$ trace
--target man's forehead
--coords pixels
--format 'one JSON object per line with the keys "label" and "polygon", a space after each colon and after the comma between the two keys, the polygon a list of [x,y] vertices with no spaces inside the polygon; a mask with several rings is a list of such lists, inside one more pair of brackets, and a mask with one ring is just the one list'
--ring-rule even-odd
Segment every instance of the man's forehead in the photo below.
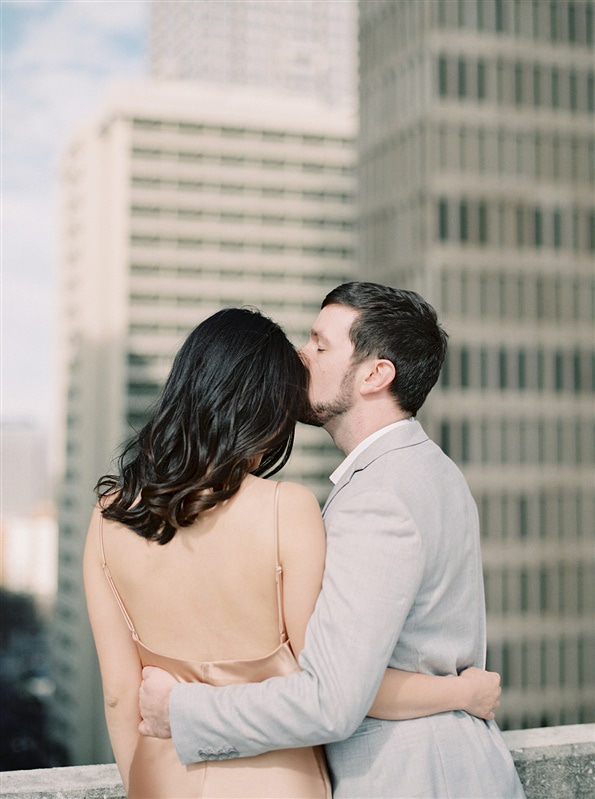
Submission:
{"label": "man's forehead", "polygon": [[354,320],[358,314],[357,310],[338,304],[331,304],[323,308],[314,322],[311,329],[312,336],[322,340],[336,339],[345,337],[349,338],[349,333]]}

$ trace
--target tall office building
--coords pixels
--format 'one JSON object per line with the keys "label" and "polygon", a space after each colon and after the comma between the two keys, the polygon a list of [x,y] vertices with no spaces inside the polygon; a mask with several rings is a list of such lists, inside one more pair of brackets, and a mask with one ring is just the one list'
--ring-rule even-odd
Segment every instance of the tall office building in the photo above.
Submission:
{"label": "tall office building", "polygon": [[357,43],[357,9],[354,0],[183,0],[154,0],[151,4],[151,27],[150,50],[151,74],[154,78],[196,79],[210,83],[265,87],[287,93],[312,96],[332,105],[352,104],[356,95]]}
{"label": "tall office building", "polygon": [[[143,424],[147,409],[165,380],[173,357],[187,333],[202,320],[224,306],[254,305],[278,320],[295,343],[304,342],[326,292],[352,275],[354,254],[354,118],[310,99],[287,98],[262,90],[227,90],[190,83],[147,83],[116,88],[96,118],[72,138],[62,167],[62,394],[64,401],[66,467],[60,509],[60,564],[56,624],[56,712],[64,744],[70,748],[74,764],[110,760],[97,667],[84,606],[80,565],[83,544],[94,499],[92,489],[99,476],[107,471],[117,445]],[[304,427],[285,475],[308,485],[322,498],[328,491],[328,476],[338,461],[323,431]]]}
{"label": "tall office building", "polygon": [[593,349],[595,228],[593,114],[595,110],[592,0],[378,0],[360,3],[360,135],[361,267],[371,279],[418,290],[434,303],[450,334],[450,350],[440,386],[434,391],[424,418],[428,431],[464,470],[478,503],[481,518],[488,613],[489,666],[501,672],[505,689],[500,720],[506,728],[593,721],[595,711],[593,491],[595,354]]}

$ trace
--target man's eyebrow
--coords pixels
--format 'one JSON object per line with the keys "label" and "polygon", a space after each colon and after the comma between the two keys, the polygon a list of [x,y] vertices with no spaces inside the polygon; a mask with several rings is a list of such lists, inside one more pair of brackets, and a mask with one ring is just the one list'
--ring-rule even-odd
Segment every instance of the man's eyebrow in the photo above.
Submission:
{"label": "man's eyebrow", "polygon": [[314,328],[312,328],[310,332],[311,337],[315,338],[322,342],[326,344],[330,343],[327,337],[325,336]]}

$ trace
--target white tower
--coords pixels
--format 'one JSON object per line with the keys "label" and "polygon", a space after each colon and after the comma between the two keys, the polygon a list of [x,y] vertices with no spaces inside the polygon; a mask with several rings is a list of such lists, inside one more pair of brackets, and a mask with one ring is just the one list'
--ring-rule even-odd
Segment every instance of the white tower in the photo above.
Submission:
{"label": "white tower", "polygon": [[450,334],[449,357],[423,418],[427,429],[465,471],[481,513],[488,614],[489,666],[501,672],[506,689],[500,719],[504,727],[522,727],[592,721],[595,715],[595,637],[593,627],[593,500],[595,354],[593,349],[595,228],[593,116],[595,109],[593,46],[594,5],[592,0],[378,0],[360,3],[360,264],[371,279],[418,290],[435,305]]}

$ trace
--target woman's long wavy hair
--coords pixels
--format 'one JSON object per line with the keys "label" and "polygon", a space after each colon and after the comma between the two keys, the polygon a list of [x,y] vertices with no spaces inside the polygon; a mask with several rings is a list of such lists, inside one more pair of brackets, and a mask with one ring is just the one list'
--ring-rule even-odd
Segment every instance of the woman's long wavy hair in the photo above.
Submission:
{"label": "woman's long wavy hair", "polygon": [[162,393],[147,424],[125,447],[118,461],[118,475],[104,475],[98,482],[95,490],[101,501],[104,517],[127,525],[143,537],[165,544],[173,538],[177,528],[191,525],[201,513],[232,497],[248,473],[268,477],[280,470],[287,461],[292,450],[295,426],[307,400],[307,373],[296,351],[279,326],[256,310],[229,308],[215,313],[192,331],[178,353]]}

